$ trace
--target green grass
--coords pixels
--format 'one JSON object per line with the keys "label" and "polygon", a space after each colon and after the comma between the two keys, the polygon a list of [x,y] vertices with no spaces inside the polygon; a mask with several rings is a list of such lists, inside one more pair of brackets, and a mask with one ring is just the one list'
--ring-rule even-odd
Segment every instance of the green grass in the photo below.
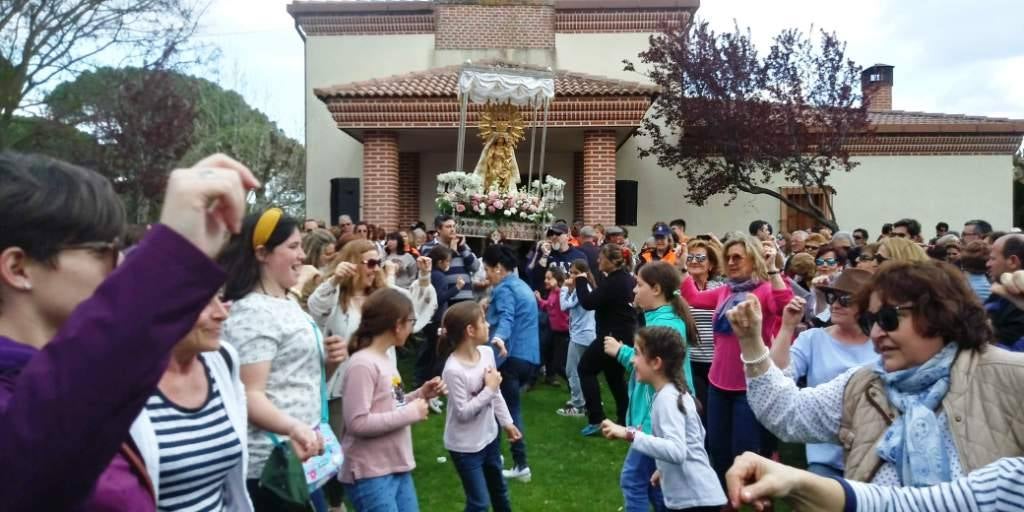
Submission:
{"label": "green grass", "polygon": [[[567,418],[559,416],[554,412],[569,399],[566,385],[556,388],[542,384],[522,396],[525,437],[532,478],[530,483],[508,482],[513,509],[525,511],[560,511],[614,512],[622,509],[622,497],[619,485],[619,473],[628,448],[626,443],[609,441],[600,437],[583,438],[578,432],[586,423],[586,418]],[[464,493],[448,452],[443,445],[444,416],[432,415],[428,420],[413,427],[414,450],[417,466],[414,477],[421,510],[428,512],[461,511],[464,506]],[[785,445],[781,452],[784,461],[802,468],[803,446]],[[405,382],[411,382],[411,356],[402,355],[399,365]],[[614,418],[614,399],[602,383],[602,394],[608,411]],[[502,442],[507,468],[511,465],[511,455],[507,443]],[[788,507],[778,504],[775,511],[788,511]],[[448,461],[438,464],[437,457],[445,457]]]}

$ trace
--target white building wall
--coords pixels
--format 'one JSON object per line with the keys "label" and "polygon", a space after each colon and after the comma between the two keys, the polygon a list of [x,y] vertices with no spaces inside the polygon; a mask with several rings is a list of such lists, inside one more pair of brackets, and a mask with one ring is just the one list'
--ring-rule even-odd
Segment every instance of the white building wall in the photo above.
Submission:
{"label": "white building wall", "polygon": [[[649,33],[607,33],[605,34],[556,34],[555,40],[556,50],[556,68],[621,80],[637,82],[649,82],[642,72],[645,68],[639,61],[638,54],[649,47]],[[630,60],[637,68],[638,72],[624,71],[623,60]]]}
{"label": "white building wall", "polygon": [[306,43],[306,130],[307,170],[306,177],[307,215],[325,220],[330,214],[330,179],[338,177],[362,177],[362,144],[338,129],[324,103],[312,93],[315,88],[330,86],[429,69],[432,65],[434,38],[432,34],[420,35],[347,36],[341,37],[308,37]]}
{"label": "white building wall", "polygon": [[[959,230],[964,221],[974,218],[989,220],[997,229],[1008,229],[1013,218],[1012,171],[1008,156],[869,156],[854,158],[861,164],[849,173],[834,174],[831,181],[837,192],[835,199],[836,217],[842,229],[866,228],[873,239],[879,232],[882,224],[906,217],[916,218],[922,224],[925,237],[934,236],[934,225],[940,221],[948,222],[953,230]],[[638,181],[638,226],[645,231],[655,222],[684,218],[692,232],[714,232],[719,234],[733,230],[744,230],[753,219],[766,219],[778,227],[781,213],[780,202],[770,196],[741,194],[727,208],[725,195],[712,197],[702,208],[685,201],[686,184],[672,172],[659,167],[653,158],[641,160],[635,155],[639,138],[632,138],[619,149],[617,157],[618,179]],[[780,180],[774,187],[790,186]]]}

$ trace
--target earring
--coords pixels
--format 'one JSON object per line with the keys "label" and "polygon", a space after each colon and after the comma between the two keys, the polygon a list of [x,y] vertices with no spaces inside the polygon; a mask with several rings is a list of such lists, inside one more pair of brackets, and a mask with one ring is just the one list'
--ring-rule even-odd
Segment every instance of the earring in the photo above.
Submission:
{"label": "earring", "polygon": [[23,290],[28,291],[32,289],[32,285],[28,282],[24,282],[21,287]]}

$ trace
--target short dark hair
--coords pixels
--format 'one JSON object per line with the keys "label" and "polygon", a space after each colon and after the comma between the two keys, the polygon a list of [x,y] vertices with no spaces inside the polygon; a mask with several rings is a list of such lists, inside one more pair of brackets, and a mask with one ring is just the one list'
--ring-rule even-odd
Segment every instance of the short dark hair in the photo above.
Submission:
{"label": "short dark hair", "polygon": [[881,234],[884,235],[888,235],[892,232],[893,224],[891,223],[884,223],[881,229]]}
{"label": "short dark hair", "polygon": [[436,230],[440,229],[448,220],[454,220],[452,216],[446,214],[442,214],[435,217],[434,222],[434,226]]}
{"label": "short dark hair", "polygon": [[920,335],[928,337],[941,337],[945,343],[955,343],[962,349],[980,350],[984,348],[993,336],[986,312],[960,271],[948,263],[931,261],[921,262],[889,261],[879,269],[870,282],[856,295],[858,308],[862,312],[869,311],[870,298],[875,293],[883,303],[898,305],[909,303],[917,331]]}
{"label": "short dark hair", "polygon": [[980,236],[984,236],[992,232],[993,229],[990,223],[984,220],[978,219],[974,219],[968,221],[963,224],[966,226],[971,225],[975,226]]}
{"label": "short dark hair", "polygon": [[482,259],[487,266],[495,267],[500,266],[504,268],[508,271],[512,271],[516,269],[518,265],[518,259],[513,249],[507,245],[501,244],[494,244],[487,247],[484,252]]}
{"label": "short dark hair", "polygon": [[862,235],[863,239],[866,241],[868,240],[869,234],[867,230],[863,228],[858,228],[853,231],[854,235],[858,234],[858,233]]}
{"label": "short dark hair", "polygon": [[427,255],[431,260],[434,268],[438,267],[439,262],[450,260],[454,254],[451,249],[443,245],[438,244],[429,251]]}
{"label": "short dark hair", "polygon": [[976,240],[967,244],[964,248],[961,254],[960,262],[962,269],[966,272],[974,274],[984,274],[988,271],[986,266],[990,253],[990,246],[985,242],[981,240]]}
{"label": "short dark hair", "polygon": [[841,268],[845,267],[847,263],[847,255],[840,254],[835,247],[829,244],[827,244],[820,247],[815,255],[816,259],[822,258],[826,254],[831,251],[835,256],[837,266]]}
{"label": "short dark hair", "polygon": [[687,227],[687,224],[685,220],[681,218],[678,218],[673,220],[669,223],[670,227],[680,227],[685,231]]}
{"label": "short dark hair", "polygon": [[51,262],[64,246],[89,242],[110,242],[123,235],[125,224],[125,213],[123,204],[108,180],[96,172],[45,156],[9,152],[0,152],[0,251],[10,247],[20,247],[32,259],[41,262]]}
{"label": "short dark hair", "polygon": [[1024,264],[1024,235],[1018,234],[1009,234],[999,238],[1003,241],[1002,252],[1002,256],[1007,259],[1012,256],[1016,256],[1021,263]]}
{"label": "short dark hair", "polygon": [[[385,239],[386,241],[395,240],[396,242],[396,247],[395,254],[400,255],[404,255],[407,251],[406,245],[405,241],[400,232],[395,231],[387,234]],[[385,251],[386,253],[386,246]]]}
{"label": "short dark hair", "polygon": [[949,231],[949,225],[945,222],[938,222],[936,226],[936,231]]}
{"label": "short dark hair", "polygon": [[921,225],[917,220],[909,218],[906,218],[896,221],[893,225],[894,228],[899,227],[905,227],[908,233],[911,237],[916,237],[920,235],[921,231]]}
{"label": "short dark hair", "polygon": [[748,229],[750,236],[756,236],[758,232],[764,226],[768,226],[769,233],[773,233],[772,227],[768,221],[762,220],[756,220],[751,222]]}

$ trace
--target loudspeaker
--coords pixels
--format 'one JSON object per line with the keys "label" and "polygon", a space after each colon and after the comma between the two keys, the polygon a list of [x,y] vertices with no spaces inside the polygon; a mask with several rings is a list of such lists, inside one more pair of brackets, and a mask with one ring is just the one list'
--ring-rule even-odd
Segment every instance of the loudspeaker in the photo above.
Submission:
{"label": "loudspeaker", "polygon": [[349,215],[355,222],[360,220],[360,178],[334,178],[330,180],[330,206],[331,216],[329,222],[330,225],[335,225],[341,215]]}
{"label": "loudspeaker", "polygon": [[615,184],[615,218],[616,225],[623,226],[637,226],[638,202],[638,182],[629,180],[617,180]]}

